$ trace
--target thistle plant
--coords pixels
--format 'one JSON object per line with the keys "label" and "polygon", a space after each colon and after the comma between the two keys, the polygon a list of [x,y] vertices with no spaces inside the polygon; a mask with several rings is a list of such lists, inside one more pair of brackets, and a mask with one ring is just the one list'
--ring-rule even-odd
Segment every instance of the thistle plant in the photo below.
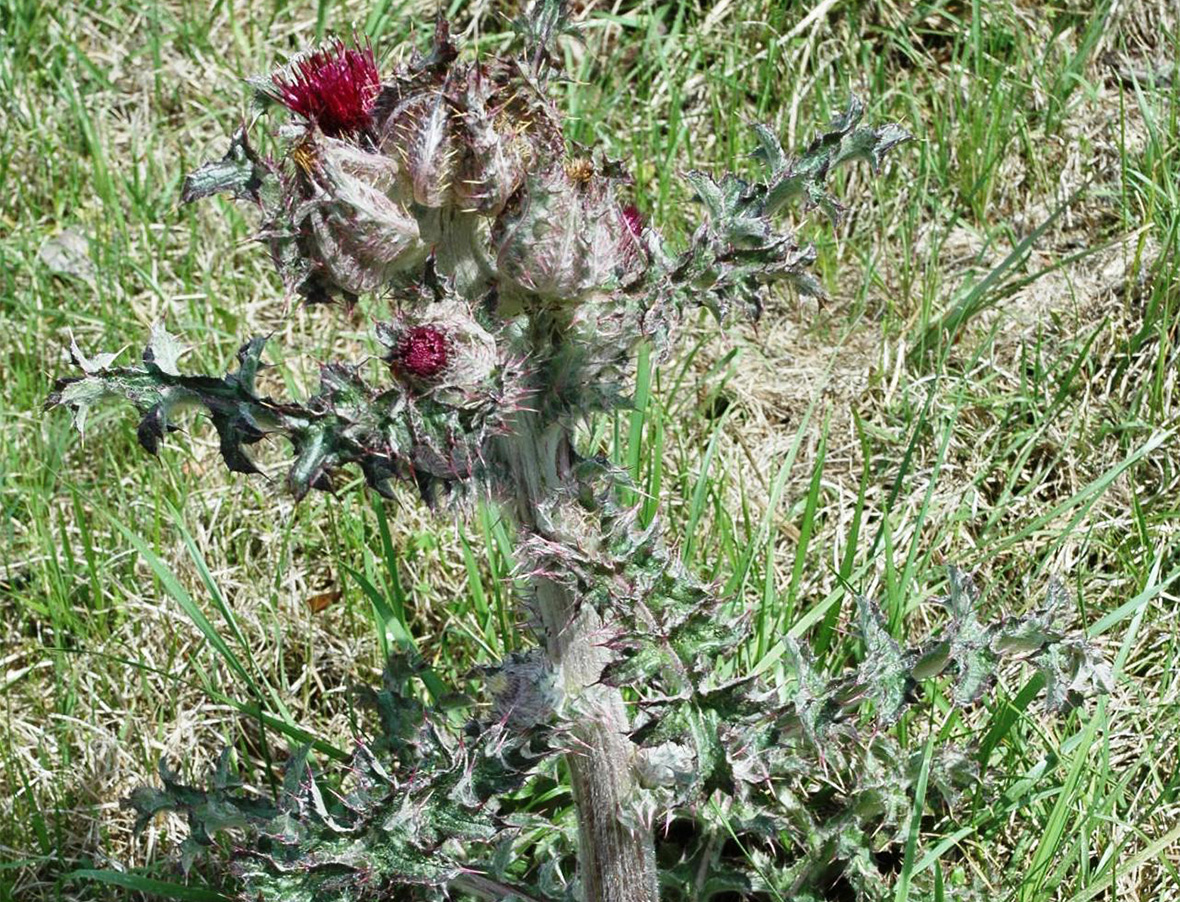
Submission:
{"label": "thistle plant", "polygon": [[[756,127],[762,178],[686,174],[705,215],[684,248],[672,248],[629,202],[625,166],[566,140],[550,90],[559,72],[555,41],[570,27],[561,4],[541,1],[520,24],[516,54],[468,62],[439,18],[430,50],[390,73],[381,73],[369,45],[333,39],[252,84],[281,151],[276,158],[259,154],[246,127],[233,134],[224,158],[202,165],[183,183],[185,201],[227,193],[259,210],[260,234],[287,288],[311,303],[387,299],[389,316],[375,327],[382,365],[325,364],[316,394],[302,401],[271,398],[260,387],[266,338],[250,338],[224,377],[185,373],[178,339],[157,327],[137,364],[71,349],[81,375],[60,380],[48,404],[70,408],[80,426],[93,405],[117,397],[137,408],[139,443],[151,454],[194,407],[210,417],[229,470],[257,474],[250,446],[281,436],[291,448],[285,486],[296,497],[334,487],[351,466],[385,497],[404,481],[441,512],[481,499],[499,506],[518,533],[517,605],[534,645],[485,670],[486,704],[462,720],[420,692],[421,660],[395,654],[380,688],[368,694],[380,729],[358,745],[347,773],[319,772],[305,749],[292,749],[281,793],[268,801],[240,787],[226,757],[203,787],[189,786],[162,763],[160,787],[143,787],[130,800],[144,825],[165,809],[187,815],[186,863],[224,829],[236,833],[231,863],[244,898],[288,902],[403,898],[580,899],[586,902],[645,902],[732,897],[814,899],[840,879],[868,899],[885,898],[888,880],[874,856],[901,841],[917,767],[890,729],[920,696],[922,681],[952,678],[955,705],[977,703],[1005,657],[1025,660],[1045,674],[1045,707],[1060,711],[1110,684],[1109,670],[1087,643],[1062,629],[1069,601],[1056,582],[1035,614],[984,624],[971,577],[952,568],[945,626],[914,648],[900,645],[871,599],[856,599],[863,661],[842,674],[819,673],[805,646],[782,639],[791,680],[767,685],[744,664],[748,622],[739,605],[687,572],[661,538],[660,522],[641,523],[627,477],[607,460],[578,448],[578,429],[593,417],[624,408],[638,346],[669,352],[684,318],[703,305],[721,320],[759,317],[767,292],[782,283],[807,296],[822,292],[810,269],[817,253],[777,222],[786,208],[816,208],[834,221],[843,213],[825,181],[836,167],[861,161],[877,171],[887,153],[910,138],[899,125],[867,126],[857,98],[798,154],[788,154],[771,128]],[[507,801],[563,757],[577,812],[576,876],[563,867],[561,834]],[[980,779],[969,749],[941,749],[922,766],[945,805]]]}

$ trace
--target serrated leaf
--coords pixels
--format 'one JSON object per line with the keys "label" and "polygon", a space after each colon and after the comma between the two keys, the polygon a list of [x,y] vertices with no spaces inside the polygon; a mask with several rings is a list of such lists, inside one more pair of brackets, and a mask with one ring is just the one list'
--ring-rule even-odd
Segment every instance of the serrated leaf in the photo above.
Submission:
{"label": "serrated leaf", "polygon": [[143,353],[143,361],[150,369],[154,368],[167,375],[176,376],[180,375],[178,364],[179,359],[187,350],[164,326],[162,322],[157,322],[152,326],[150,340]]}
{"label": "serrated leaf", "polygon": [[773,173],[786,167],[788,160],[787,155],[776,132],[767,125],[760,123],[755,123],[753,127],[760,146],[752,155],[763,162],[767,169]]}
{"label": "serrated leaf", "polygon": [[994,679],[998,657],[992,648],[993,630],[979,621],[976,609],[980,596],[969,574],[952,566],[948,568],[950,592],[942,601],[951,613],[952,620],[947,630],[949,637],[949,656],[956,666],[957,676],[953,697],[956,706],[967,706],[978,701]]}
{"label": "serrated leaf", "polygon": [[819,744],[834,721],[838,710],[829,682],[816,671],[809,653],[792,637],[788,635],[785,640],[785,658],[791,665],[794,672],[794,681],[789,691],[790,700],[806,735],[812,743]]}
{"label": "serrated leaf", "polygon": [[864,106],[860,99],[852,96],[847,109],[832,120],[827,129],[818,135],[799,158],[783,163],[772,174],[767,191],[766,210],[772,214],[796,197],[806,197],[810,203],[823,209],[834,223],[842,214],[842,208],[826,191],[824,184],[830,171],[842,164],[862,159],[869,161],[876,173],[887,153],[911,138],[908,132],[894,123],[878,128],[857,127],[863,116]]}
{"label": "serrated leaf", "polygon": [[1034,662],[1045,678],[1045,707],[1050,711],[1058,712],[1065,711],[1077,706],[1083,698],[1098,694],[1109,694],[1115,688],[1112,667],[1084,640],[1072,639],[1051,644],[1037,655]]}
{"label": "serrated leaf", "polygon": [[864,107],[854,96],[846,112],[840,116],[797,158],[788,157],[775,134],[765,125],[754,126],[760,149],[754,154],[766,163],[771,172],[767,182],[748,182],[729,173],[719,180],[708,174],[692,171],[685,175],[707,212],[707,222],[694,233],[689,249],[669,265],[659,242],[652,242],[653,258],[660,268],[668,269],[674,291],[683,292],[684,302],[705,305],[722,320],[734,309],[755,320],[761,313],[766,286],[783,281],[805,295],[823,298],[822,285],[808,270],[815,258],[814,248],[798,246],[790,233],[777,231],[771,219],[790,200],[800,196],[824,210],[833,221],[838,220],[843,208],[823,187],[832,167],[862,158],[877,168],[885,154],[910,136],[896,124],[875,129],[857,127]]}
{"label": "serrated leaf", "polygon": [[71,330],[70,335],[70,349],[71,357],[87,376],[100,373],[109,368],[122,351],[96,354],[93,358],[87,358],[80,349]]}
{"label": "serrated leaf", "polygon": [[250,145],[246,131],[243,126],[233,133],[228,151],[220,160],[205,163],[185,178],[181,196],[182,203],[187,203],[219,193],[228,193],[239,199],[259,200],[264,181],[274,176]]}
{"label": "serrated leaf", "polygon": [[857,596],[858,620],[861,638],[864,644],[864,657],[857,674],[857,682],[868,689],[876,711],[878,726],[887,727],[896,722],[906,704],[907,694],[913,681],[910,672],[912,657],[903,653],[901,647],[888,631],[879,607],[870,599],[864,596]]}

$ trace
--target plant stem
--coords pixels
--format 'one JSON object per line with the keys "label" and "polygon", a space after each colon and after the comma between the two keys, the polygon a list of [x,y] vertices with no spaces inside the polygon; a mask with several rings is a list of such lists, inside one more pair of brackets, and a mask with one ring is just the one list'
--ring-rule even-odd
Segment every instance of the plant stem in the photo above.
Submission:
{"label": "plant stem", "polygon": [[572,737],[574,748],[567,754],[579,824],[579,866],[584,902],[655,902],[658,898],[652,835],[648,831],[634,830],[622,822],[622,807],[634,789],[633,746],[628,737],[630,723],[619,690],[597,683],[607,659],[602,646],[602,621],[592,606],[580,606],[564,587],[547,580],[538,580],[535,586],[537,607],[546,637],[549,657],[561,669],[567,698],[575,699],[578,716]]}
{"label": "plant stem", "polygon": [[[572,748],[566,755],[579,823],[579,867],[583,902],[658,902],[653,836],[650,831],[633,829],[623,821],[623,807],[634,789],[633,746],[629,738],[630,723],[620,691],[599,682],[609,658],[603,620],[593,606],[583,603],[566,585],[542,574],[531,578],[531,600],[548,657],[563,679],[565,697],[576,712],[571,736]],[[569,433],[560,424],[544,424],[534,414],[522,414],[513,433],[504,439],[502,449],[518,487],[516,519],[523,530],[569,546],[584,538],[591,543],[598,537],[558,535],[538,512],[570,487],[571,466],[575,458]]]}

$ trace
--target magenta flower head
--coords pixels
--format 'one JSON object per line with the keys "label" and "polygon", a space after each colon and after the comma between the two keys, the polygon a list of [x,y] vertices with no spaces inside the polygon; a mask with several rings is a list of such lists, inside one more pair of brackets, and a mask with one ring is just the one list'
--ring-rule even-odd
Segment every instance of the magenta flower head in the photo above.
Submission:
{"label": "magenta flower head", "polygon": [[447,367],[449,360],[449,344],[447,336],[443,330],[431,325],[421,325],[406,330],[402,336],[397,351],[396,364],[407,373],[420,379],[431,379],[437,376]]}
{"label": "magenta flower head", "polygon": [[410,305],[399,311],[392,322],[377,322],[376,327],[378,341],[389,350],[385,358],[397,379],[410,383],[411,395],[416,398],[428,397],[453,409],[468,409],[498,405],[494,375],[500,363],[496,336],[480,325],[472,308],[466,301],[452,296],[441,299],[423,300],[427,307],[415,309]]}
{"label": "magenta flower head", "polygon": [[639,210],[635,205],[628,205],[623,208],[622,213],[623,220],[631,234],[637,238],[641,235],[644,225],[642,215]]}
{"label": "magenta flower head", "polygon": [[272,76],[276,99],[293,112],[317,124],[324,133],[332,138],[358,133],[370,125],[372,110],[381,88],[380,78],[371,44],[349,47],[337,37],[313,51],[295,59],[289,66]]}

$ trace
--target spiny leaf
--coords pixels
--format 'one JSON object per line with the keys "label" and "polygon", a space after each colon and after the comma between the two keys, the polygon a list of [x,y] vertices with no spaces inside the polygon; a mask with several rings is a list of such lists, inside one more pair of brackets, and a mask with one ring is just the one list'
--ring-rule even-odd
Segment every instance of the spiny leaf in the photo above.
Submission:
{"label": "spiny leaf", "polygon": [[1084,697],[1113,692],[1114,686],[1113,673],[1110,664],[1087,643],[1075,638],[1047,645],[1033,660],[1045,677],[1045,706],[1049,711],[1060,712],[1076,707]]}
{"label": "spiny leaf", "polygon": [[46,405],[71,408],[81,430],[88,411],[97,404],[122,397],[141,413],[137,433],[141,446],[154,455],[162,438],[179,427],[179,415],[190,409],[204,409],[218,433],[221,455],[230,471],[249,474],[260,472],[245,448],[269,436],[284,436],[295,454],[286,479],[288,490],[299,499],[311,489],[332,490],[334,473],[351,463],[359,466],[369,485],[382,494],[391,495],[393,479],[413,479],[420,487],[436,481],[449,486],[491,477],[492,439],[514,412],[501,403],[508,395],[498,380],[514,378],[512,370],[498,367],[494,342],[490,348],[467,340],[457,326],[452,343],[455,361],[444,385],[434,392],[409,394],[401,384],[371,387],[356,368],[338,363],[322,367],[320,392],[305,403],[275,401],[255,393],[265,339],[255,336],[238,351],[238,369],[222,377],[180,374],[177,363],[183,347],[161,327],[156,328],[143,355],[143,366],[113,367],[114,355],[100,355],[91,360],[76,354],[85,375],[59,380]]}
{"label": "spiny leaf", "polygon": [[241,127],[233,134],[228,151],[221,160],[204,164],[185,178],[181,196],[182,202],[187,203],[219,193],[228,193],[239,199],[247,199],[258,202],[263,183],[274,176],[271,170],[250,145],[245,127]]}
{"label": "spiny leaf", "polygon": [[527,12],[513,23],[518,36],[522,41],[525,56],[532,61],[532,71],[535,76],[541,73],[541,63],[552,65],[561,58],[557,51],[557,39],[563,35],[579,35],[579,30],[570,20],[567,0],[533,0]]}
{"label": "spiny leaf", "polygon": [[914,681],[909,672],[913,660],[912,655],[905,654],[886,628],[883,616],[877,604],[864,595],[856,598],[861,639],[864,644],[864,657],[857,674],[857,682],[867,688],[875,707],[877,723],[882,727],[891,726],[899,717],[907,702],[907,696]]}
{"label": "spiny leaf", "polygon": [[[310,765],[307,747],[294,750],[287,763],[281,794],[275,804],[248,794],[230,771],[228,750],[203,788],[186,785],[161,763],[161,787],[138,788],[126,803],[138,812],[137,829],[141,829],[158,813],[171,810],[186,814],[195,843],[206,846],[219,831],[247,831],[263,841],[236,853],[235,870],[253,898],[286,902],[297,898],[324,902],[351,902],[360,886],[388,894],[395,886],[445,886],[467,871],[477,847],[514,836],[515,830],[495,814],[499,799],[519,788],[550,751],[543,731],[520,725],[510,734],[495,724],[469,723],[464,743],[456,740],[409,691],[410,661],[394,656],[386,671],[385,687],[369,697],[380,712],[384,733],[372,746],[359,745],[351,761],[349,782],[346,787],[328,788]],[[452,840],[464,841],[463,859],[454,858]]]}
{"label": "spiny leaf", "polygon": [[785,637],[785,657],[794,670],[794,682],[789,692],[791,703],[807,737],[812,743],[821,744],[830,726],[835,722],[839,709],[829,681],[816,671],[809,652],[792,637]]}
{"label": "spiny leaf", "polygon": [[87,376],[102,372],[108,369],[121,352],[103,353],[96,354],[93,358],[86,357],[79,348],[71,331],[70,336],[70,353],[73,360]]}
{"label": "spiny leaf", "polygon": [[831,170],[844,163],[860,159],[867,160],[876,172],[887,153],[912,137],[896,123],[877,128],[858,127],[864,112],[863,102],[853,95],[846,111],[833,119],[826,130],[818,135],[799,158],[787,161],[784,153],[766,149],[771,137],[760,132],[764,158],[778,163],[771,174],[765,197],[765,210],[769,216],[797,197],[805,197],[811,204],[822,208],[835,223],[841,218],[843,208],[824,188],[825,181]]}
{"label": "spiny leaf", "polygon": [[998,656],[992,648],[993,630],[979,622],[976,609],[979,593],[969,575],[952,566],[948,570],[951,593],[942,601],[951,612],[952,622],[949,627],[950,641],[949,655],[957,668],[958,674],[953,699],[957,705],[964,706],[974,703],[980,698],[994,680]]}
{"label": "spiny leaf", "polygon": [[690,172],[685,175],[707,212],[707,222],[694,233],[689,249],[670,263],[658,243],[653,244],[653,261],[668,273],[673,293],[684,292],[682,303],[701,303],[723,319],[734,308],[755,319],[761,314],[765,286],[784,281],[804,295],[823,297],[822,287],[808,270],[815,259],[814,247],[800,247],[789,232],[778,231],[771,220],[789,200],[801,196],[822,209],[836,222],[843,209],[824,188],[827,175],[838,165],[860,159],[868,160],[876,171],[885,155],[910,137],[900,126],[888,125],[876,129],[857,127],[863,115],[863,103],[853,96],[848,109],[797,158],[788,157],[774,132],[764,125],[754,126],[759,145],[756,155],[770,168],[768,181],[749,182],[729,173],[719,181],[706,173]]}
{"label": "spiny leaf", "polygon": [[150,340],[143,353],[143,362],[149,369],[153,368],[164,374],[172,376],[179,376],[178,362],[180,357],[187,349],[172,335],[165,328],[162,323],[157,323],[152,326]]}
{"label": "spiny leaf", "polygon": [[124,802],[124,806],[132,808],[138,813],[134,829],[141,830],[158,814],[165,811],[175,811],[185,814],[193,838],[202,845],[211,845],[213,835],[220,831],[265,823],[279,814],[278,809],[266,801],[235,793],[239,786],[229,770],[230,749],[226,749],[220,757],[206,790],[182,783],[178,774],[171,770],[162,758],[158,767],[163,788],[140,787]]}

